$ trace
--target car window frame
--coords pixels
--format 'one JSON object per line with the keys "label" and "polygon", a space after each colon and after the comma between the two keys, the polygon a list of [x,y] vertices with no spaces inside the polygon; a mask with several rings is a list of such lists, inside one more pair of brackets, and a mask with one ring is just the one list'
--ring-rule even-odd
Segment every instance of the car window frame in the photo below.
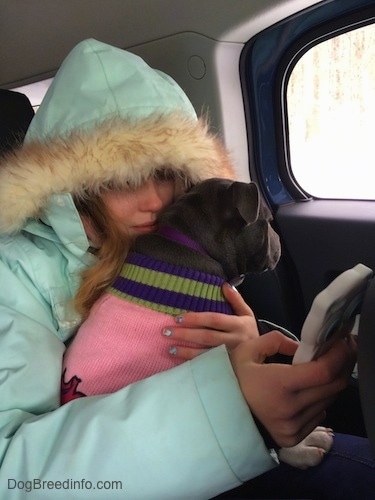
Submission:
{"label": "car window frame", "polygon": [[343,0],[339,2],[329,1],[311,7],[265,30],[257,35],[246,44],[241,55],[240,66],[240,74],[243,94],[245,115],[249,138],[248,142],[253,147],[249,154],[249,169],[251,178],[258,183],[265,197],[273,208],[295,201],[308,201],[313,198],[297,184],[290,166],[286,93],[287,85],[290,73],[302,55],[312,46],[324,40],[353,29],[353,26],[361,26],[375,22],[375,8],[373,0]]}

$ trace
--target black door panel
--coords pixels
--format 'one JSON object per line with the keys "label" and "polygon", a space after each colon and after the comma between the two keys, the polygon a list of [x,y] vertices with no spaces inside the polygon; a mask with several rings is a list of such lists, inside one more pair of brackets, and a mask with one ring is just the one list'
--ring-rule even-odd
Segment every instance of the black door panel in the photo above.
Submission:
{"label": "black door panel", "polygon": [[[328,200],[314,200],[286,205],[278,209],[275,217],[279,233],[282,239],[284,248],[292,259],[297,278],[301,285],[305,313],[309,309],[316,294],[326,286],[340,273],[358,263],[362,263],[375,270],[375,202]],[[288,288],[287,279],[282,286]]]}

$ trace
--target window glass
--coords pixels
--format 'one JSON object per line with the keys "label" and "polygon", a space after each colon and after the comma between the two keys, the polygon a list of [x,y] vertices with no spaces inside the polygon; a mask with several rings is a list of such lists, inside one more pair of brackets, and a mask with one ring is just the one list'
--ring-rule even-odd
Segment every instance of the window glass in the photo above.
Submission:
{"label": "window glass", "polygon": [[313,47],[304,54],[292,70],[287,87],[287,99],[290,157],[291,170],[299,186],[312,196],[328,198],[375,199],[375,156],[374,151],[375,103],[375,25],[372,24],[340,35],[325,41]]}
{"label": "window glass", "polygon": [[52,78],[44,80],[38,82],[23,86],[12,89],[12,90],[20,92],[26,95],[29,99],[35,111],[37,110],[39,106],[53,79]]}

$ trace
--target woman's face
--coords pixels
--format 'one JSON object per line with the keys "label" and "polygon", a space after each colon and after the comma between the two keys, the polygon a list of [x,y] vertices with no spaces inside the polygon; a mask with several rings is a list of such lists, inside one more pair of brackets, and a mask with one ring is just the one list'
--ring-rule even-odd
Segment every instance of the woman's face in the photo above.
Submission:
{"label": "woman's face", "polygon": [[160,180],[150,179],[140,187],[133,191],[108,191],[102,195],[102,199],[110,215],[120,228],[124,228],[124,234],[128,234],[132,236],[155,231],[157,227],[156,222],[157,216],[160,210],[168,206],[173,202],[175,193],[175,181],[171,179],[164,179]]}

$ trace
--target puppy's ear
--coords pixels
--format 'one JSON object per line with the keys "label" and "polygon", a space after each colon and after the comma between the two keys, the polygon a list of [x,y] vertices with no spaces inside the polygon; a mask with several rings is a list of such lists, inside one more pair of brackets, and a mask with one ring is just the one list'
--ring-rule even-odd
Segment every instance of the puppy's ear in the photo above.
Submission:
{"label": "puppy's ear", "polygon": [[252,183],[234,182],[228,189],[228,194],[230,193],[233,205],[238,211],[241,216],[247,224],[253,223],[258,219],[259,215],[260,202],[259,201],[259,192],[256,183]]}

